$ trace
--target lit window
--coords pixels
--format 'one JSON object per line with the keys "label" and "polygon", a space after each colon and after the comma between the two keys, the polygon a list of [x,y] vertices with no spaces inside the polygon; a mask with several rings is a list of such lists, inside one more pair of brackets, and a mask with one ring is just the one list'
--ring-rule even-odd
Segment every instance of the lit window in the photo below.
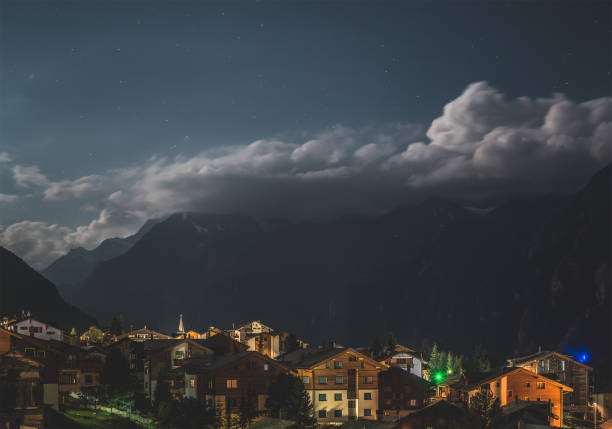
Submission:
{"label": "lit window", "polygon": [[319,394],[318,396],[318,400],[320,401],[324,401],[328,400],[326,398],[326,394]]}
{"label": "lit window", "polygon": [[410,402],[410,406],[415,407],[417,406],[417,400],[415,399],[411,399]]}
{"label": "lit window", "polygon": [[192,389],[193,388],[195,387],[195,379],[193,378],[192,377],[189,381],[189,385]]}
{"label": "lit window", "polygon": [[303,383],[305,384],[309,384],[310,382],[310,377],[308,376],[304,376],[303,379]]}
{"label": "lit window", "polygon": [[335,379],[335,384],[342,384],[343,382],[343,377],[341,376],[336,376]]}
{"label": "lit window", "polygon": [[334,361],[334,367],[335,369],[339,369],[343,368],[343,362],[341,361]]}
{"label": "lit window", "polygon": [[238,380],[234,379],[228,379],[226,385],[227,385],[227,389],[234,389],[238,388]]}
{"label": "lit window", "polygon": [[565,360],[561,360],[561,371],[565,371]]}
{"label": "lit window", "polygon": [[267,363],[263,365],[264,371],[268,371],[269,370],[269,366]]}

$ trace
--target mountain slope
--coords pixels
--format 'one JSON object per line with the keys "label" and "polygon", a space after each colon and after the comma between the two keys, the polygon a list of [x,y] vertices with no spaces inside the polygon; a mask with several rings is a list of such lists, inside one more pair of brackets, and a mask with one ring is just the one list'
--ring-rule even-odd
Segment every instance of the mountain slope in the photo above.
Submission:
{"label": "mountain slope", "polygon": [[70,285],[74,285],[82,281],[89,276],[97,264],[121,255],[126,252],[156,224],[160,221],[156,220],[148,220],[140,229],[137,233],[125,238],[112,238],[105,240],[93,250],[87,250],[81,247],[72,249],[65,255],[59,258],[46,268],[41,271],[44,276],[59,287],[61,291],[70,292]]}
{"label": "mountain slope", "polygon": [[465,353],[479,342],[501,358],[543,347],[573,349],[586,346],[603,359],[609,354],[596,344],[602,337],[584,334],[595,323],[604,323],[609,312],[610,166],[595,176],[583,190],[575,195],[517,199],[487,212],[467,210],[451,202],[434,199],[375,217],[355,216],[323,222],[266,222],[250,217],[186,213],[174,215],[152,228],[125,254],[101,263],[81,285],[74,302],[106,321],[116,313],[138,325],[155,323],[162,329],[173,330],[179,313],[197,329],[213,324],[221,327],[254,318],[264,318],[268,324],[295,332],[315,342],[333,338],[344,344],[368,344],[376,333],[393,332],[403,342],[419,346],[425,339]]}
{"label": "mountain slope", "polygon": [[23,309],[31,312],[33,316],[54,324],[68,331],[73,327],[80,329],[84,329],[96,323],[95,319],[86,314],[64,301],[53,284],[29,266],[22,260],[7,249],[0,247],[0,315],[9,315],[17,314]]}

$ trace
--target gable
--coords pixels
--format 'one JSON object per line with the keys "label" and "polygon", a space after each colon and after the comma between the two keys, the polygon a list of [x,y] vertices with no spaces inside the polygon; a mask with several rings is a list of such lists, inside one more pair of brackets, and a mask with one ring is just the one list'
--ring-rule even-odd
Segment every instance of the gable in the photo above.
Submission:
{"label": "gable", "polygon": [[358,362],[360,366],[362,361],[365,369],[374,369],[381,368],[385,365],[358,352],[351,348],[347,348],[335,354],[333,354],[310,367],[312,369],[321,369],[328,368],[327,363],[329,361],[329,368],[333,369],[335,360],[343,363],[343,367],[346,367]]}

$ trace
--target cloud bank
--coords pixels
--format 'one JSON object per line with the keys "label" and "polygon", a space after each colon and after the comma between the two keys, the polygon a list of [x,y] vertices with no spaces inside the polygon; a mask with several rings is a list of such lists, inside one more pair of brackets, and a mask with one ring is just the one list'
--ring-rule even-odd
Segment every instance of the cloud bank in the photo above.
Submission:
{"label": "cloud bank", "polygon": [[390,124],[355,129],[338,125],[301,142],[272,139],[261,139],[245,145],[216,148],[193,157],[151,158],[142,164],[70,180],[51,181],[35,166],[13,166],[15,184],[29,191],[38,190],[41,199],[47,201],[78,198],[89,202],[86,207],[99,213],[89,224],[76,227],[52,225],[41,222],[22,221],[0,231],[0,244],[14,250],[37,268],[44,267],[71,247],[80,246],[91,248],[106,238],[132,234],[146,219],[180,211],[237,212],[276,217],[315,217],[351,212],[377,212],[410,200],[433,194],[463,198],[514,193],[564,191],[580,185],[597,169],[610,162],[610,142],[612,138],[612,97],[602,98],[576,103],[559,94],[546,98],[509,98],[485,82],[478,82],[468,86],[462,94],[444,106],[442,115],[434,120],[423,135],[423,126],[407,123]]}

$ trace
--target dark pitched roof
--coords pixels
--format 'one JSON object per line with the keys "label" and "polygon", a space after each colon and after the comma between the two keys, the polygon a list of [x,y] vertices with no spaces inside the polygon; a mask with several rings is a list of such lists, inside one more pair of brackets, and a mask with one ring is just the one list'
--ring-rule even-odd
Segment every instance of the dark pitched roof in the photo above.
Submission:
{"label": "dark pitched roof", "polygon": [[500,377],[511,373],[520,371],[525,372],[531,375],[535,378],[542,378],[561,387],[566,391],[573,391],[572,388],[549,378],[541,374],[537,374],[521,367],[496,367],[490,372],[470,377],[469,384],[464,386],[458,387],[460,390],[471,391],[476,389],[483,384],[491,382]]}
{"label": "dark pitched roof", "polygon": [[443,416],[448,418],[459,419],[465,416],[467,412],[465,409],[453,405],[445,400],[439,400],[421,409],[411,413],[401,418],[398,424],[391,429],[398,429],[402,428],[404,423],[414,419],[427,418],[434,418]]}
{"label": "dark pitched roof", "polygon": [[244,358],[251,356],[255,356],[272,364],[280,367],[287,368],[282,362],[276,361],[271,359],[266,356],[254,351],[243,351],[235,353],[229,353],[219,357],[211,356],[191,359],[187,360],[182,367],[190,374],[201,373],[206,373],[213,372],[221,368],[239,361]]}
{"label": "dark pitched roof", "polygon": [[560,353],[553,351],[541,351],[528,355],[509,359],[515,366],[524,364],[524,363],[535,360],[539,360],[551,355],[554,355],[563,359],[569,360],[578,365],[586,368],[593,371],[593,368],[585,364],[579,362],[574,359],[570,356],[564,355]]}
{"label": "dark pitched roof", "polygon": [[328,348],[326,349],[310,348],[300,349],[284,355],[280,359],[280,361],[293,366],[303,368],[307,368],[322,362],[348,349],[345,348]]}

